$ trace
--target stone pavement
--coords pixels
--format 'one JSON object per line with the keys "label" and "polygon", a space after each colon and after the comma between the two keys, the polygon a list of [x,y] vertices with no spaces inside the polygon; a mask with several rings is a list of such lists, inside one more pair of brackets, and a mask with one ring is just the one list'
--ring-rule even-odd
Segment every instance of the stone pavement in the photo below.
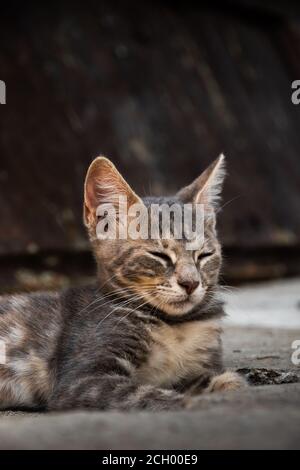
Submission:
{"label": "stone pavement", "polygon": [[[202,396],[196,410],[153,414],[143,413],[89,412],[84,411],[54,414],[27,413],[7,411],[0,413],[0,449],[7,449],[257,449],[300,449],[300,382],[277,385],[266,385],[252,386],[241,392],[235,392]],[[300,340],[300,280],[295,280],[235,289],[232,294],[226,293],[225,300],[230,317],[224,323],[224,350],[226,366],[233,369],[258,369],[258,378],[260,369],[288,371],[294,373],[292,382],[300,378],[300,366],[292,363],[291,358],[293,351],[291,345],[296,340]]]}

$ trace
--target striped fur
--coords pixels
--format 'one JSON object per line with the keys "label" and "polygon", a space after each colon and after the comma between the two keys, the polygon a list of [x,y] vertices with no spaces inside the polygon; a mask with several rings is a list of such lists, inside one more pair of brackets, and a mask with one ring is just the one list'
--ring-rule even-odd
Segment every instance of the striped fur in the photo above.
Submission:
{"label": "striped fur", "polygon": [[[85,200],[84,219],[91,241],[98,269],[95,285],[62,291],[56,294],[41,293],[0,298],[0,341],[5,344],[5,361],[0,364],[0,408],[19,407],[57,409],[89,408],[130,410],[137,409],[157,410],[190,407],[193,394],[237,389],[245,384],[235,373],[224,371],[222,363],[221,334],[220,320],[223,315],[222,305],[217,299],[218,280],[221,263],[221,250],[215,227],[215,210],[223,173],[223,159],[219,160],[192,184],[172,198],[145,198],[142,202],[148,211],[153,202],[166,204],[181,203],[201,197],[209,208],[205,222],[205,242],[199,251],[186,250],[186,240],[97,240],[95,233],[99,200],[114,202],[117,193],[127,194],[130,201],[140,200],[108,160],[101,158],[95,161],[89,170],[85,187]],[[199,283],[193,292],[187,294],[182,286],[187,280]]]}

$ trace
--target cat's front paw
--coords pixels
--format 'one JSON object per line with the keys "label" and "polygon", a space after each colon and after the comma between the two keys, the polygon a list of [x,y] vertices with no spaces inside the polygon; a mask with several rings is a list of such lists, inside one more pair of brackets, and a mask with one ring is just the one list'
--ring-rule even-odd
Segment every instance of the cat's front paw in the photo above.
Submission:
{"label": "cat's front paw", "polygon": [[207,388],[206,387],[206,392],[210,393],[214,392],[233,391],[239,390],[247,387],[247,383],[245,379],[239,374],[235,372],[227,371],[223,373],[212,378]]}

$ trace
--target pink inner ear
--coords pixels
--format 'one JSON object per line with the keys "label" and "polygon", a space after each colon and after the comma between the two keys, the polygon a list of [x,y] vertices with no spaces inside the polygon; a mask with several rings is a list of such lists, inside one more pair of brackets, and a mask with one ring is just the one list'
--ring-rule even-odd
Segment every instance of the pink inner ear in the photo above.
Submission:
{"label": "pink inner ear", "polygon": [[85,203],[89,210],[94,210],[97,208],[98,204],[97,205],[96,187],[94,178],[90,178],[86,185],[85,202]]}
{"label": "pink inner ear", "polygon": [[104,200],[108,199],[108,195],[105,189],[107,186],[107,180],[112,179],[113,168],[105,159],[99,158],[94,161],[91,166],[87,176],[85,190],[85,203],[90,211],[95,211],[101,202],[107,202]]}
{"label": "pink inner ear", "polygon": [[137,202],[139,202],[139,199],[113,165],[113,164],[106,159],[100,157],[93,162],[87,176],[85,187],[85,204],[88,210],[94,214],[100,204],[109,203],[117,205],[119,202],[119,196],[127,197],[128,206]]}

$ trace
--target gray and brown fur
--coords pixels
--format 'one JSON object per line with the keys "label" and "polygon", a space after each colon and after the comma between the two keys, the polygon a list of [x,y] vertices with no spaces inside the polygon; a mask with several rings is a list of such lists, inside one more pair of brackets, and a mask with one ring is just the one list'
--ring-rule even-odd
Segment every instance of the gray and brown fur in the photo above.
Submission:
{"label": "gray and brown fur", "polygon": [[[216,208],[224,172],[222,157],[215,162],[195,181],[172,198],[151,198],[139,199],[108,159],[99,156],[92,164],[87,175],[85,187],[84,221],[90,237],[98,269],[97,281],[91,286],[66,290],[56,294],[41,293],[3,297],[0,302],[0,341],[5,344],[6,356],[5,364],[0,364],[0,408],[32,408],[61,409],[86,408],[132,410],[137,409],[159,410],[190,407],[195,394],[240,388],[245,383],[236,373],[223,371],[220,320],[223,315],[222,304],[217,300],[218,280],[221,263],[221,249],[217,237],[215,225]],[[101,202],[113,202],[116,194],[126,195],[130,203],[141,202],[148,208],[152,202],[167,203],[202,202],[208,210],[205,225],[205,243],[198,253],[185,249],[185,240],[99,240],[94,236],[97,222],[96,209]]]}

